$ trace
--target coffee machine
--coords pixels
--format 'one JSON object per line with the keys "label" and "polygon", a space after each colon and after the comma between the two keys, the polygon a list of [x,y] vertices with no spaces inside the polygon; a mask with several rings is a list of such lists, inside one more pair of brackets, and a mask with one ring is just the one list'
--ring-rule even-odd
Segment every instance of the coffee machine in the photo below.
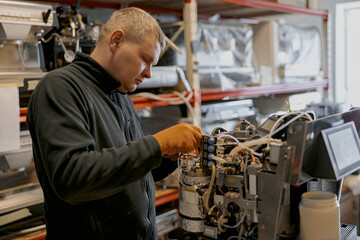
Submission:
{"label": "coffee machine", "polygon": [[[248,121],[243,120],[238,123],[235,131],[228,131],[222,127],[217,127],[209,134],[203,135],[199,156],[187,155],[181,156],[179,162],[179,225],[191,239],[203,238],[208,239],[248,239],[271,240],[280,239],[297,240],[299,236],[300,219],[299,212],[299,205],[303,193],[315,191],[329,192],[336,195],[338,202],[341,197],[342,182],[344,177],[360,169],[360,108],[350,111],[317,119],[315,113],[311,111],[296,111],[281,115],[273,115],[257,128]],[[351,240],[356,239],[356,226],[341,223],[338,230],[340,237],[331,239]],[[311,239],[329,239],[320,237],[322,233],[318,231]]]}

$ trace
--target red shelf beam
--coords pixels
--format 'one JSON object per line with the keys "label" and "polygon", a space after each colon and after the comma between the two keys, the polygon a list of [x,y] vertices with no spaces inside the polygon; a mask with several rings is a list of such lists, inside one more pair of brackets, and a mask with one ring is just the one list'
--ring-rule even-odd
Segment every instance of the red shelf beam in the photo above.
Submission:
{"label": "red shelf beam", "polygon": [[299,92],[308,90],[312,90],[320,87],[324,88],[328,88],[328,80],[324,80],[320,81],[313,81],[306,83],[279,84],[266,86],[256,86],[246,87],[228,90],[222,91],[211,90],[207,91],[201,91],[201,100],[204,101],[218,100],[226,98],[247,97],[251,97],[264,95],[279,94],[286,93]]}
{"label": "red shelf beam", "polygon": [[26,121],[27,108],[20,108],[20,123],[25,123]]}
{"label": "red shelf beam", "polygon": [[217,0],[215,1],[222,2],[250,7],[265,9],[279,12],[292,13],[297,13],[315,16],[322,17],[326,22],[328,18],[328,11],[326,10],[320,10],[314,9],[295,6],[283,4],[280,4],[275,2],[260,0]]}
{"label": "red shelf beam", "polygon": [[[135,108],[140,109],[148,107],[154,107],[169,106],[169,104],[165,102],[157,100],[155,100],[143,97],[133,97],[132,100],[135,106]],[[179,97],[175,94],[160,94],[156,96],[164,99],[169,98],[174,98]],[[190,102],[193,102],[193,99],[191,99]],[[186,96],[188,96],[187,94]]]}
{"label": "red shelf beam", "polygon": [[[239,88],[228,90],[220,91],[222,90],[209,90],[201,92],[201,101],[220,100],[226,98],[249,97],[261,96],[263,95],[280,94],[298,92],[320,88],[328,88],[328,81],[329,80],[325,79],[320,81],[313,81],[302,83],[297,83],[281,84],[265,86],[255,86]],[[149,107],[153,107],[168,106],[169,104],[165,102],[151,99],[143,97],[133,97],[132,100],[135,106],[135,108],[139,109]],[[27,108],[20,108],[20,122],[23,123],[26,121]],[[157,97],[164,98],[170,98],[179,97],[175,94],[161,94]],[[193,98],[189,102],[193,103]]]}
{"label": "red shelf beam", "polygon": [[179,197],[179,193],[178,189],[174,189],[171,191],[167,192],[164,194],[159,194],[159,195],[155,197],[155,205],[156,207],[167,203],[178,199]]}

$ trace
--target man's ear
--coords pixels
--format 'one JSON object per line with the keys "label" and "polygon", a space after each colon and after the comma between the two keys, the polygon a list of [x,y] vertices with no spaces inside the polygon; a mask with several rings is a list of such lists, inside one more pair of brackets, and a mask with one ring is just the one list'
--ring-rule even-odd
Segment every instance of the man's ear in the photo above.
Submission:
{"label": "man's ear", "polygon": [[111,52],[115,52],[116,48],[125,40],[125,34],[123,30],[119,29],[117,29],[111,34],[110,39],[110,43],[109,41],[110,46],[110,50]]}

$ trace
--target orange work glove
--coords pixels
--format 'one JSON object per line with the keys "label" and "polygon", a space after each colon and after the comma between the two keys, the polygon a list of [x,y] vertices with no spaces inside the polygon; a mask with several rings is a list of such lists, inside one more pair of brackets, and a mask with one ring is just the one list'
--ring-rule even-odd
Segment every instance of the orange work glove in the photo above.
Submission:
{"label": "orange work glove", "polygon": [[196,148],[201,145],[202,134],[200,128],[186,123],[181,123],[167,129],[161,131],[153,135],[160,145],[162,155],[173,155],[179,153],[189,153],[193,151],[198,149]]}

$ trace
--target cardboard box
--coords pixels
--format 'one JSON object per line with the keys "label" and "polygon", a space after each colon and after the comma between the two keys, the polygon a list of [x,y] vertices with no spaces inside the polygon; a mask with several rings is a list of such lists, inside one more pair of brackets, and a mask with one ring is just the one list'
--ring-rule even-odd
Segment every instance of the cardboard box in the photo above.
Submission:
{"label": "cardboard box", "polygon": [[284,4],[297,6],[302,7],[307,7],[307,0],[277,0],[278,3]]}
{"label": "cardboard box", "polygon": [[254,31],[253,42],[254,52],[257,63],[257,70],[260,74],[261,78],[261,85],[270,85],[280,83],[277,69],[278,65],[278,61],[277,55],[279,43],[278,34],[278,23],[275,21],[266,21],[266,22],[259,24],[253,26]]}
{"label": "cardboard box", "polygon": [[308,8],[315,9],[321,9],[321,0],[308,0]]}
{"label": "cardboard box", "polygon": [[297,6],[302,7],[307,7],[307,0],[266,0],[272,2],[276,2],[282,4]]}

